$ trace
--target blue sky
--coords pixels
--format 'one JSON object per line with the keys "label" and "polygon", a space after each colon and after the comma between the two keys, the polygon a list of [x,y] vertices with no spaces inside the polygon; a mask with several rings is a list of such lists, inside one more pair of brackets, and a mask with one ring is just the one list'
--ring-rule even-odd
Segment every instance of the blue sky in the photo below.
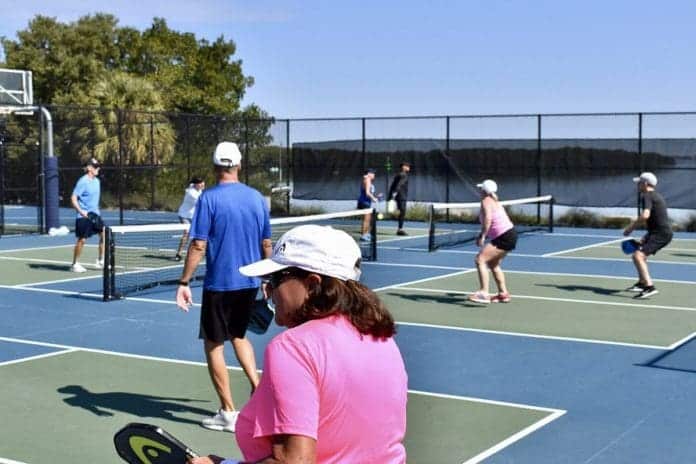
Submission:
{"label": "blue sky", "polygon": [[696,61],[693,57],[696,44],[696,1],[561,1],[449,1],[429,0],[372,1],[214,0],[123,1],[65,0],[58,1],[4,0],[0,34],[12,38],[36,14],[51,16],[68,23],[87,13],[108,12],[119,18],[120,24],[144,29],[155,16],[164,17],[172,28],[212,40],[221,35],[236,42],[244,72],[257,80],[245,97],[244,104],[254,102],[276,117],[317,117],[574,112],[681,111],[696,110]]}

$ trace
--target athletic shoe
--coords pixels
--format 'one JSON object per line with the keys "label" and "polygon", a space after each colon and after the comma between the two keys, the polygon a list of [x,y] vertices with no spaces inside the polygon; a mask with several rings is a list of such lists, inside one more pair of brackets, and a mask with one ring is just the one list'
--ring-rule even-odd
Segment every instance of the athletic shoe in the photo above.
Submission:
{"label": "athletic shoe", "polygon": [[100,269],[103,269],[104,265],[104,263],[103,259],[97,259],[95,263],[95,266]]}
{"label": "athletic shoe", "polygon": [[204,418],[201,423],[203,427],[211,430],[222,431],[235,432],[235,427],[239,412],[237,411],[225,411],[221,409],[213,416],[208,418]]}
{"label": "athletic shoe", "polygon": [[479,291],[478,291],[474,293],[470,295],[469,294],[468,300],[474,302],[487,304],[491,302],[491,298],[486,293]]}
{"label": "athletic shoe", "polygon": [[498,293],[498,294],[492,297],[491,297],[490,301],[493,303],[507,303],[511,301],[511,298],[509,293]]}
{"label": "athletic shoe", "polygon": [[360,241],[367,242],[371,241],[372,239],[371,234],[367,233],[369,234],[364,234],[360,237]]}
{"label": "athletic shoe", "polygon": [[180,254],[176,254],[174,258],[174,260],[178,262],[182,260],[182,256]]}
{"label": "athletic shoe", "polygon": [[641,292],[647,287],[639,281],[632,286],[626,289],[627,291],[632,292]]}
{"label": "athletic shoe", "polygon": [[398,229],[396,233],[396,235],[403,236],[407,236],[408,234],[402,229]]}
{"label": "athletic shoe", "polygon": [[645,299],[658,293],[660,292],[653,286],[647,286],[637,295],[633,298],[641,299]]}
{"label": "athletic shoe", "polygon": [[75,263],[71,265],[70,269],[72,272],[79,273],[83,273],[87,271],[87,269],[82,266],[82,265],[78,263]]}

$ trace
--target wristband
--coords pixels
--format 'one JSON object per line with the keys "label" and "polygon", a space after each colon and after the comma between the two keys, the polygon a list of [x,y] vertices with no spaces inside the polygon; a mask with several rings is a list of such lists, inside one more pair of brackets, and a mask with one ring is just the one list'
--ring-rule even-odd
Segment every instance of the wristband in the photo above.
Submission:
{"label": "wristband", "polygon": [[182,280],[178,282],[178,285],[181,286],[189,286],[189,282],[188,281],[184,281]]}

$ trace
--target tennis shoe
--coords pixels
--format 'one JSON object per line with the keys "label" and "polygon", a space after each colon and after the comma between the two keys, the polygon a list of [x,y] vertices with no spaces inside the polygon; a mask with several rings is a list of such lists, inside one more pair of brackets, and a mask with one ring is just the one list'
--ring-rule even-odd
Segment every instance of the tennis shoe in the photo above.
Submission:
{"label": "tennis shoe", "polygon": [[408,234],[402,229],[398,229],[396,233],[396,235],[401,236],[407,236]]}
{"label": "tennis shoe", "polygon": [[634,298],[641,299],[645,299],[658,293],[660,292],[653,286],[646,286],[648,287],[644,287],[643,291],[634,297]]}
{"label": "tennis shoe", "polygon": [[632,286],[628,288],[627,287],[627,291],[632,292],[637,292],[635,293],[642,292],[643,292],[646,287],[646,286],[639,281]]}
{"label": "tennis shoe", "polygon": [[83,273],[87,271],[87,269],[82,266],[82,265],[78,263],[75,263],[71,265],[70,270],[75,273]]}
{"label": "tennis shoe", "polygon": [[469,294],[468,300],[473,302],[487,304],[491,302],[491,299],[488,294],[485,293],[480,291],[477,291],[470,295]]}
{"label": "tennis shoe", "polygon": [[174,260],[178,262],[182,260],[182,256],[180,254],[176,254],[174,258]]}
{"label": "tennis shoe", "polygon": [[102,259],[97,259],[95,263],[95,266],[99,269],[103,269],[104,265],[104,260]]}
{"label": "tennis shoe", "polygon": [[239,412],[237,411],[225,411],[221,409],[213,416],[208,418],[204,418],[201,423],[203,427],[212,430],[220,431],[235,432],[235,427]]}
{"label": "tennis shoe", "polygon": [[371,234],[367,233],[369,234],[364,234],[360,237],[360,241],[366,242],[370,242],[372,239]]}
{"label": "tennis shoe", "polygon": [[498,294],[490,298],[491,303],[507,303],[511,301],[511,298],[509,293],[498,293]]}

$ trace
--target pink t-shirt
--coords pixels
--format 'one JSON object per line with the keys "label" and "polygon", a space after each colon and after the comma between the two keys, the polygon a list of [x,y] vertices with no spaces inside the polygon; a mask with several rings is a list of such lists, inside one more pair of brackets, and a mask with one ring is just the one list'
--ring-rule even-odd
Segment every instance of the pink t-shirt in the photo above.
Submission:
{"label": "pink t-shirt", "polygon": [[362,336],[345,317],[336,315],[318,320],[313,320],[279,334],[270,342],[265,351],[264,370],[260,384],[250,400],[241,411],[236,426],[236,439],[245,459],[255,462],[271,454],[271,436],[275,434],[288,434],[308,436],[316,440],[317,463],[406,463],[406,453],[403,443],[406,427],[407,377],[402,357],[393,338],[381,341],[369,336]]}
{"label": "pink t-shirt", "polygon": [[[500,236],[514,227],[512,222],[506,212],[503,206],[498,203],[496,203],[492,213],[491,224],[487,234],[488,238],[492,240]],[[484,211],[482,206],[479,216],[480,223],[483,223],[484,219]]]}

